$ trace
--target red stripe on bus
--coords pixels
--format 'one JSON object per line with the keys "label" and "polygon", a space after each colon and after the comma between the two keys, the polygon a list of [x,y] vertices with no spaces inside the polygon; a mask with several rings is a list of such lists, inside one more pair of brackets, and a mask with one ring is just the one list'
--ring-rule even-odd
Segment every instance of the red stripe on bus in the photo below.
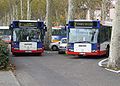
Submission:
{"label": "red stripe on bus", "polygon": [[29,54],[29,52],[30,51],[30,53],[43,53],[44,51],[44,49],[38,50],[23,50],[19,50],[12,48],[12,53],[27,53],[27,51],[28,51]]}
{"label": "red stripe on bus", "polygon": [[91,56],[104,55],[106,54],[106,51],[99,51],[99,50],[95,52],[76,52],[66,51],[66,54],[71,55],[80,55],[87,56]]}

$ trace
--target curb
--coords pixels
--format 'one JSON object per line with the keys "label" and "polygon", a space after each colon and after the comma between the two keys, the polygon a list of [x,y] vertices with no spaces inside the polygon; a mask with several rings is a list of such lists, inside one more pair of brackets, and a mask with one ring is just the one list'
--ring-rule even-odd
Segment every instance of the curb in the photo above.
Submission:
{"label": "curb", "polygon": [[105,69],[111,72],[118,73],[120,73],[120,70],[116,71],[111,69],[105,68],[103,66],[104,63],[105,65],[105,63],[108,59],[109,58],[105,59],[104,59],[99,62],[98,61],[98,66],[102,67]]}
{"label": "curb", "polygon": [[102,60],[97,64],[101,67],[103,67],[103,64],[102,66],[103,62],[104,62],[108,60],[109,59],[104,59]]}
{"label": "curb", "polygon": [[12,71],[9,71],[11,75],[14,79],[17,85],[18,86],[22,86],[20,84],[14,75]]}

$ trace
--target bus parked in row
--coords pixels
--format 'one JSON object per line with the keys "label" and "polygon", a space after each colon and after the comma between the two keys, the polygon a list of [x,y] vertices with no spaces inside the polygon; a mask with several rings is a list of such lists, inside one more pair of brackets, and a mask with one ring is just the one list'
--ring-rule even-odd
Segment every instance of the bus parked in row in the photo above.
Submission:
{"label": "bus parked in row", "polygon": [[6,42],[7,43],[11,43],[11,29],[10,31],[9,26],[0,26],[0,39]]}
{"label": "bus parked in row", "polygon": [[67,31],[67,40],[68,38],[66,53],[70,55],[88,56],[97,56],[108,55],[109,49],[109,45],[111,37],[111,33],[112,25],[111,23],[107,24],[106,23],[102,24],[101,24],[99,20],[71,20],[70,22],[69,20]]}
{"label": "bus parked in row", "polygon": [[66,27],[64,26],[54,26],[56,27],[52,27],[52,33],[51,42],[50,46],[49,46],[51,50],[55,51],[58,50],[59,44],[59,42],[61,39],[66,37]]}
{"label": "bus parked in row", "polygon": [[19,53],[35,53],[41,55],[43,53],[44,49],[44,43],[43,45],[44,41],[45,32],[46,30],[45,25],[43,21],[31,20],[17,20],[13,21],[11,25],[10,26],[10,27],[12,31],[12,35],[11,37],[12,41],[11,46],[11,50],[13,55],[17,55]]}

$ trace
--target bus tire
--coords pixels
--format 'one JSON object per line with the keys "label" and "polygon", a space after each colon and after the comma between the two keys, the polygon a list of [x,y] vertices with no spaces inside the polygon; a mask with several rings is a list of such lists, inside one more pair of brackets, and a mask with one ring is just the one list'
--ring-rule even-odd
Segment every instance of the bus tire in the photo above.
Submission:
{"label": "bus tire", "polygon": [[58,54],[62,54],[62,52],[60,51],[58,51]]}
{"label": "bus tire", "polygon": [[53,51],[57,51],[58,49],[59,48],[55,45],[53,45],[52,48]]}
{"label": "bus tire", "polygon": [[13,56],[18,56],[18,54],[16,53],[12,53]]}

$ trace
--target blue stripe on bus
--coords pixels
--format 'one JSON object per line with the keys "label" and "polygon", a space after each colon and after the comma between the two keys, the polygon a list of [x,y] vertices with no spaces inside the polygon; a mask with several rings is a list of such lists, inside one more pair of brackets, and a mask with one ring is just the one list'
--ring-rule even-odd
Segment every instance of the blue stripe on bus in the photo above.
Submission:
{"label": "blue stripe on bus", "polygon": [[93,44],[92,45],[92,50],[97,50],[98,48],[97,47],[97,43]]}
{"label": "blue stripe on bus", "polygon": [[37,48],[42,48],[43,46],[41,42],[37,42]]}
{"label": "blue stripe on bus", "polygon": [[97,28],[99,29],[100,27],[100,20],[95,21],[97,20],[93,20],[93,22],[97,22],[97,26],[95,27],[93,25],[93,28]]}
{"label": "blue stripe on bus", "polygon": [[19,48],[19,42],[13,42],[13,47],[15,48]]}
{"label": "blue stripe on bus", "polygon": [[52,35],[52,40],[59,40],[59,42],[62,38],[66,38],[66,36],[60,36],[54,35],[53,37]]}
{"label": "blue stripe on bus", "polygon": [[74,43],[68,43],[68,49],[74,49]]}

